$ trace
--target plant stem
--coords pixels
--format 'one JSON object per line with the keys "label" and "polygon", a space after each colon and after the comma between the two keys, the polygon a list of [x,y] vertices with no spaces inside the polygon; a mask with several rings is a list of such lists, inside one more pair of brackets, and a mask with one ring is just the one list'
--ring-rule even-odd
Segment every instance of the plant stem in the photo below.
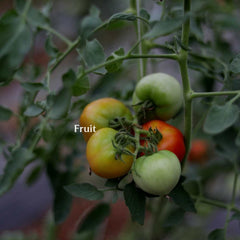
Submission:
{"label": "plant stem", "polygon": [[52,73],[56,68],[64,59],[76,46],[77,48],[77,46],[80,42],[80,38],[77,38],[76,40],[69,45],[67,49],[57,60],[54,65],[50,68],[49,72]]}
{"label": "plant stem", "polygon": [[[186,148],[186,152],[185,157],[182,162],[182,167],[183,169],[189,152],[190,150],[191,143],[192,127],[192,100],[190,96],[192,91],[190,86],[190,82],[188,72],[188,63],[187,65],[188,51],[185,49],[188,49],[189,41],[190,23],[190,19],[188,18],[184,23],[182,29],[182,39],[181,39],[183,47],[185,48],[181,48],[181,49],[178,60],[179,65],[182,79],[183,87],[183,94],[185,107],[185,111],[184,116],[185,116],[184,127],[185,142]],[[184,13],[185,17],[189,12],[191,7],[191,0],[184,0]]]}
{"label": "plant stem", "polygon": [[39,27],[42,29],[48,31],[48,32],[53,34],[63,41],[64,42],[69,46],[73,45],[72,44],[72,42],[67,38],[60,33],[54,29],[46,25],[43,25]]}
{"label": "plant stem", "polygon": [[240,94],[240,91],[238,90],[234,91],[228,91],[212,92],[192,92],[190,97],[193,99],[193,98],[206,97],[216,96],[231,95],[236,95]]}

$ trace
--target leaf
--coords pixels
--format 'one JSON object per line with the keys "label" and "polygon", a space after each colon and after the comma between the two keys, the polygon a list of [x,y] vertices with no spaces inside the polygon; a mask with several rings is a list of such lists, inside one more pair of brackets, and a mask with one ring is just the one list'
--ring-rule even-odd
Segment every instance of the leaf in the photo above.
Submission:
{"label": "leaf", "polygon": [[[33,26],[33,27],[37,27],[41,26],[46,25],[49,23],[49,19],[42,13],[37,9],[32,6],[30,6],[26,16],[29,24]],[[24,9],[25,7],[26,1],[24,0],[16,0],[15,3],[16,8],[18,12],[20,15],[23,14]]]}
{"label": "leaf", "polygon": [[43,166],[39,165],[35,167],[34,167],[31,172],[28,176],[26,180],[27,185],[29,186],[31,185],[38,180],[41,175],[42,171],[42,167]]}
{"label": "leaf", "polygon": [[176,226],[180,224],[184,217],[185,211],[183,209],[179,208],[170,213],[170,215],[166,218],[164,222],[163,227],[171,227]]}
{"label": "leaf", "polygon": [[108,21],[108,23],[109,23],[120,20],[133,21],[135,21],[137,19],[135,15],[128,13],[117,13],[113,15],[112,15]]}
{"label": "leaf", "polygon": [[[124,61],[120,60],[118,61],[117,61],[113,63],[108,64],[105,66],[106,70],[110,73],[116,72],[117,71],[121,68],[122,64],[122,62]],[[124,50],[125,49],[121,48],[119,49],[113,53],[112,54],[112,55],[107,58],[107,62],[108,61],[119,58],[119,57],[124,56]]]}
{"label": "leaf", "polygon": [[225,240],[225,236],[224,231],[223,229],[215,229],[215,230],[211,232],[208,236],[208,240]]}
{"label": "leaf", "polygon": [[237,74],[240,73],[240,53],[235,57],[234,58],[231,62],[229,67],[230,71]]}
{"label": "leaf", "polygon": [[238,118],[239,112],[238,106],[229,102],[224,105],[219,105],[213,104],[210,108],[204,123],[204,128],[203,128],[206,133],[212,134],[216,134],[220,133],[235,123]]}
{"label": "leaf", "polygon": [[46,89],[46,88],[42,83],[28,82],[23,82],[25,83],[21,83],[21,85],[26,91],[31,92],[35,92]]}
{"label": "leaf", "polygon": [[0,179],[0,196],[9,190],[13,185],[26,166],[30,163],[34,156],[28,149],[24,148],[19,148],[13,152],[4,169],[4,172]]}
{"label": "leaf", "polygon": [[72,87],[72,92],[73,96],[80,96],[84,94],[88,91],[90,87],[89,83],[89,79],[88,79],[87,75],[79,75],[76,80]]}
{"label": "leaf", "polygon": [[94,40],[85,42],[87,43],[83,51],[83,57],[88,67],[92,67],[102,63],[104,62],[105,58],[104,50],[102,46],[99,42],[98,40],[94,39]]}
{"label": "leaf", "polygon": [[71,93],[69,89],[67,89],[63,88],[54,98],[52,107],[51,108],[49,114],[49,118],[54,119],[60,119],[66,116],[67,113],[71,102]]}
{"label": "leaf", "polygon": [[105,203],[100,203],[92,209],[88,215],[84,218],[82,222],[78,227],[78,233],[89,231],[93,231],[109,216],[110,212],[110,208],[109,204]]}
{"label": "leaf", "polygon": [[240,212],[234,212],[230,220],[231,221],[236,220],[240,221]]}
{"label": "leaf", "polygon": [[183,19],[181,18],[178,18],[174,19],[168,19],[156,22],[153,26],[152,29],[143,36],[145,38],[150,38],[152,39],[157,38],[161,36],[165,36],[170,34],[174,32],[180,28],[183,22]]}
{"label": "leaf", "polygon": [[[72,196],[67,193],[62,186],[56,189],[58,190],[56,192],[55,190],[54,205],[53,209],[54,213],[54,218],[56,223],[59,224],[63,222],[64,222],[70,211],[72,202]],[[64,183],[63,180],[62,183]]]}
{"label": "leaf", "polygon": [[119,183],[119,179],[109,179],[105,182],[104,186],[112,188],[115,187],[117,187]]}
{"label": "leaf", "polygon": [[1,34],[0,43],[0,66],[1,70],[0,75],[0,83],[1,81],[3,86],[11,78],[15,71],[21,64],[26,54],[30,50],[32,43],[32,34],[29,28],[19,15],[14,10],[10,10],[4,14],[0,20],[0,36]]}
{"label": "leaf", "polygon": [[90,9],[90,15],[85,17],[82,21],[81,23],[80,30],[80,34],[83,39],[88,39],[91,35],[93,31],[94,30],[99,26],[100,26],[102,22],[100,18],[99,17],[100,12],[96,6],[92,6]]}
{"label": "leaf", "polygon": [[11,110],[2,106],[0,106],[0,121],[6,121],[10,119],[13,114]]}
{"label": "leaf", "polygon": [[235,142],[238,147],[240,147],[240,131],[239,131],[236,138]]}
{"label": "leaf", "polygon": [[150,18],[150,15],[147,10],[142,8],[141,10],[140,8],[140,15],[141,17],[146,19],[147,20],[151,19]]}
{"label": "leaf", "polygon": [[56,47],[52,41],[52,39],[50,35],[49,35],[47,39],[46,38],[45,47],[46,51],[49,56],[53,58],[57,58],[60,52],[59,51]]}
{"label": "leaf", "polygon": [[65,73],[63,74],[62,79],[63,83],[65,87],[71,87],[74,83],[76,80],[76,76],[75,72],[71,69],[70,69]]}
{"label": "leaf", "polygon": [[24,111],[24,115],[28,117],[35,117],[42,113],[44,110],[38,106],[33,104],[33,105],[28,106],[26,110]]}
{"label": "leaf", "polygon": [[196,210],[193,201],[190,196],[184,189],[182,185],[183,181],[184,181],[184,177],[181,177],[178,183],[174,189],[170,192],[169,196],[172,198],[176,205],[177,205],[184,210],[188,212],[192,212],[196,213]]}
{"label": "leaf", "polygon": [[127,184],[125,188],[124,189],[124,196],[125,202],[131,214],[132,221],[135,221],[142,225],[144,224],[145,212],[145,208],[146,200],[144,192],[137,188],[136,187],[134,183],[134,182]]}
{"label": "leaf", "polygon": [[90,200],[98,200],[102,199],[104,195],[103,192],[99,191],[96,187],[88,183],[83,183],[81,184],[76,183],[69,185],[64,187],[64,188],[67,192],[73,196]]}

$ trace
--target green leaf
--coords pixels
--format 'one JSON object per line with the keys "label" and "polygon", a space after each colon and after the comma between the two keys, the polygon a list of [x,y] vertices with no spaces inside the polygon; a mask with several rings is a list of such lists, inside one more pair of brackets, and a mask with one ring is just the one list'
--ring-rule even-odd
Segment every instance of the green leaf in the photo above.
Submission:
{"label": "green leaf", "polygon": [[52,107],[51,108],[49,114],[49,118],[54,119],[60,119],[66,116],[67,113],[71,102],[71,93],[69,89],[67,89],[63,88],[54,98]]}
{"label": "green leaf", "polygon": [[[49,23],[49,19],[42,13],[37,9],[31,6],[30,7],[27,13],[27,17],[26,15],[29,24],[35,27],[46,25]],[[18,12],[20,15],[23,14],[24,9],[25,7],[26,1],[24,0],[16,0],[15,3],[16,8]]]}
{"label": "green leaf", "polygon": [[85,42],[87,43],[83,51],[83,57],[88,67],[92,67],[102,63],[104,62],[105,58],[104,50],[102,46],[98,41],[99,40],[94,39],[94,40]]}
{"label": "green leaf", "polygon": [[83,39],[88,39],[91,35],[93,31],[94,30],[103,23],[99,17],[100,12],[99,11],[97,7],[93,6],[92,6],[90,10],[90,15],[85,17],[82,21],[81,23],[80,30],[80,34]]}
{"label": "green leaf", "polygon": [[168,19],[156,22],[153,26],[152,29],[143,36],[144,38],[148,38],[152,39],[157,38],[161,36],[165,36],[170,34],[174,32],[180,28],[183,22],[183,19],[181,18],[178,18],[174,19]]}
{"label": "green leaf", "polygon": [[0,81],[3,84],[9,80],[12,76],[17,68],[19,67],[23,60],[26,54],[30,50],[32,43],[32,34],[29,28],[19,15],[14,10],[10,10],[1,17],[0,22],[0,36],[1,34],[0,43],[0,69],[1,67],[0,76]]}
{"label": "green leaf", "polygon": [[105,182],[104,186],[112,188],[115,187],[117,187],[119,183],[119,179],[109,179]]}
{"label": "green leaf", "polygon": [[140,15],[141,17],[147,19],[145,20],[149,20],[150,19],[150,15],[147,10],[142,8],[140,11]]}
{"label": "green leaf", "polygon": [[[123,60],[119,60],[113,63],[108,64],[105,66],[106,70],[110,73],[118,71],[121,68]],[[119,57],[124,56],[124,50],[125,49],[121,48],[119,49],[113,53],[112,54],[112,55],[107,58],[107,62],[108,61],[119,58]]]}
{"label": "green leaf", "polygon": [[229,67],[230,71],[237,74],[240,73],[240,52],[238,55],[234,57],[234,58],[231,62]]}
{"label": "green leaf", "polygon": [[84,198],[90,200],[98,200],[102,199],[104,195],[103,192],[99,191],[96,187],[88,183],[77,184],[76,182],[76,184],[72,184],[64,187],[65,190],[73,196],[81,198]]}
{"label": "green leaf", "polygon": [[236,220],[240,221],[240,212],[234,212],[234,213],[231,217],[230,221]]}
{"label": "green leaf", "polygon": [[54,202],[53,212],[54,210],[54,218],[56,223],[59,224],[63,222],[64,222],[70,211],[72,202],[72,196],[67,193],[62,186],[60,186],[56,189],[55,193]]}
{"label": "green leaf", "polygon": [[19,148],[13,152],[4,169],[4,172],[0,179],[0,196],[9,190],[13,185],[26,166],[30,163],[34,156],[28,149],[24,148]]}
{"label": "green leaf", "polygon": [[41,90],[45,90],[46,88],[42,83],[28,82],[23,82],[25,83],[21,83],[21,85],[26,91],[31,92],[36,92]]}
{"label": "green leaf", "polygon": [[31,185],[38,180],[41,175],[42,171],[42,167],[43,166],[39,165],[35,167],[34,167],[31,172],[28,176],[26,180],[27,185],[29,186]]}
{"label": "green leaf", "polygon": [[239,114],[239,110],[237,105],[236,105],[229,102],[224,105],[219,105],[213,104],[210,108],[204,123],[204,131],[207,133],[212,134],[216,134],[220,133],[235,123],[238,118]]}
{"label": "green leaf", "polygon": [[62,79],[63,83],[65,87],[71,87],[74,83],[76,80],[76,76],[75,72],[71,69],[70,69],[65,73],[63,74]]}
{"label": "green leaf", "polygon": [[179,208],[177,209],[170,213],[170,214],[166,219],[164,222],[163,227],[171,227],[176,226],[180,224],[184,217],[185,211],[183,209]]}
{"label": "green leaf", "polygon": [[38,106],[33,104],[33,105],[28,106],[26,110],[24,111],[24,115],[28,117],[35,117],[42,113],[44,110]]}
{"label": "green leaf", "polygon": [[49,35],[47,39],[46,38],[45,47],[47,53],[50,57],[54,58],[58,57],[58,56],[60,52],[59,51],[56,47],[52,41],[52,37]]}
{"label": "green leaf", "polygon": [[122,20],[131,21],[135,21],[137,19],[135,15],[127,13],[117,13],[113,15],[112,15],[109,20],[108,23],[110,23],[116,21]]}
{"label": "green leaf", "polygon": [[0,106],[0,121],[6,121],[10,119],[12,115],[13,114],[11,110],[2,106]]}
{"label": "green leaf", "polygon": [[239,131],[236,138],[235,142],[238,147],[240,147],[240,131]]}
{"label": "green leaf", "polygon": [[184,177],[181,177],[181,178],[176,187],[170,192],[169,196],[172,198],[176,205],[177,205],[184,210],[188,212],[196,212],[196,210],[193,201],[190,196],[185,190],[182,185],[183,181],[184,181]]}
{"label": "green leaf", "polygon": [[215,229],[215,230],[211,232],[208,236],[208,240],[225,240],[225,236],[224,231],[223,229]]}
{"label": "green leaf", "polygon": [[84,218],[82,222],[78,227],[78,233],[90,231],[93,231],[109,216],[110,212],[110,208],[109,204],[104,203],[100,203],[92,209],[88,215]]}
{"label": "green leaf", "polygon": [[89,83],[89,79],[88,79],[87,75],[82,75],[80,74],[77,78],[75,82],[72,87],[72,92],[73,96],[80,96],[84,94],[88,91],[90,87]]}
{"label": "green leaf", "polygon": [[145,208],[146,200],[144,192],[137,188],[136,187],[134,183],[134,182],[127,184],[125,188],[124,189],[124,196],[125,202],[131,214],[132,221],[135,221],[142,225],[144,224],[145,212]]}

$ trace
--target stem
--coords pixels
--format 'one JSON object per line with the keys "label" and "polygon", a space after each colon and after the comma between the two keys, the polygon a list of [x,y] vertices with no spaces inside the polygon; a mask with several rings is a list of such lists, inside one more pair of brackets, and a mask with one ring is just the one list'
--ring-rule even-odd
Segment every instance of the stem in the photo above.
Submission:
{"label": "stem", "polygon": [[73,45],[72,44],[72,42],[67,38],[54,29],[46,25],[42,25],[41,27],[40,25],[40,28],[49,32],[53,34],[63,41],[64,42],[69,46]]}
{"label": "stem", "polygon": [[25,5],[24,8],[24,10],[22,14],[22,17],[25,21],[28,12],[31,5],[32,0],[28,0]]}
{"label": "stem", "polygon": [[234,176],[232,192],[231,203],[229,207],[228,205],[228,209],[225,223],[224,228],[224,233],[226,240],[227,234],[227,229],[230,221],[230,217],[231,209],[234,208],[235,204],[237,188],[238,175],[239,176],[237,164],[235,158],[234,160]]}
{"label": "stem", "polygon": [[234,91],[228,91],[212,92],[192,92],[191,94],[191,98],[207,97],[216,96],[231,95],[236,95],[240,94],[240,91],[238,90]]}
{"label": "stem", "polygon": [[[190,19],[188,18],[184,23],[182,29],[182,38],[181,40],[184,47],[184,49],[182,47],[181,49],[178,60],[179,65],[182,79],[183,87],[183,94],[185,107],[185,111],[184,116],[185,114],[184,129],[186,152],[185,157],[182,162],[182,169],[183,169],[189,152],[190,150],[191,141],[192,129],[192,100],[190,96],[192,91],[190,84],[190,82],[188,72],[188,63],[187,65],[188,52],[186,49],[188,49],[189,41],[190,23]],[[190,10],[191,4],[191,0],[184,0],[184,15],[186,16]]]}
{"label": "stem", "polygon": [[54,65],[50,68],[49,72],[52,73],[56,68],[63,60],[80,42],[80,38],[78,38],[72,43],[71,44],[67,49],[57,60]]}
{"label": "stem", "polygon": [[[138,48],[138,52],[141,56],[143,52],[142,40],[141,42],[142,36],[141,20],[139,19],[137,19],[137,38],[139,43]],[[145,75],[144,70],[144,61],[141,57],[139,60],[139,79],[140,79]],[[141,0],[136,0],[136,5],[137,15],[139,18],[140,14],[140,8]]]}

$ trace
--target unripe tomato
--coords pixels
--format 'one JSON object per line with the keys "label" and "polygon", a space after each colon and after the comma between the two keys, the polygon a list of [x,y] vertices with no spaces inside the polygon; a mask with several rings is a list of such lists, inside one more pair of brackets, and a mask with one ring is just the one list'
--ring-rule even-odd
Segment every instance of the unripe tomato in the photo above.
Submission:
{"label": "unripe tomato", "polygon": [[[142,126],[144,130],[148,130],[152,127],[152,130],[157,129],[161,133],[162,137],[157,146],[158,150],[168,150],[172,152],[178,157],[178,158],[181,162],[185,155],[185,149],[184,138],[181,132],[175,127],[163,121],[159,120],[153,120],[146,123]],[[142,140],[141,145],[146,146],[147,146],[147,141],[143,141]]]}
{"label": "unripe tomato", "polygon": [[[98,100],[97,100],[90,103],[85,107],[83,111],[79,120],[79,123],[81,127],[88,127],[91,125],[96,127],[96,131],[102,128],[109,127],[109,122],[115,118],[120,117],[124,117],[128,120],[132,120],[132,115],[129,109],[121,102],[120,101],[113,98],[103,98]],[[88,132],[84,131],[83,134],[85,141],[89,141],[87,140],[92,136],[94,132]]]}
{"label": "unripe tomato", "polygon": [[193,163],[203,163],[207,160],[209,152],[209,146],[206,140],[200,139],[196,139],[192,141],[191,146],[190,152],[189,155],[188,160]]}
{"label": "unripe tomato", "polygon": [[166,121],[172,118],[177,114],[181,107],[183,102],[183,96],[181,87],[178,81],[173,77],[167,74],[163,73],[156,73],[145,76],[138,83],[136,87],[135,91],[133,95],[133,106],[139,103],[147,100],[151,100],[155,106],[154,110],[146,113],[149,114],[146,116],[147,120],[158,119]]}
{"label": "unripe tomato", "polygon": [[143,190],[148,193],[156,195],[164,195],[169,193],[176,185],[179,180],[181,173],[181,168],[180,163],[176,155],[171,152],[166,150],[162,150],[149,156],[143,156],[137,159],[132,166],[132,170],[133,178],[136,184]]}
{"label": "unripe tomato", "polygon": [[[116,178],[127,174],[131,167],[133,162],[133,156],[124,154],[121,155],[122,160],[114,158],[116,154],[116,150],[112,143],[117,132],[116,130],[109,128],[102,128],[93,134],[88,141],[86,150],[87,154],[87,159],[92,171],[99,176],[106,178]],[[128,150],[133,152],[133,148],[129,147]]]}

